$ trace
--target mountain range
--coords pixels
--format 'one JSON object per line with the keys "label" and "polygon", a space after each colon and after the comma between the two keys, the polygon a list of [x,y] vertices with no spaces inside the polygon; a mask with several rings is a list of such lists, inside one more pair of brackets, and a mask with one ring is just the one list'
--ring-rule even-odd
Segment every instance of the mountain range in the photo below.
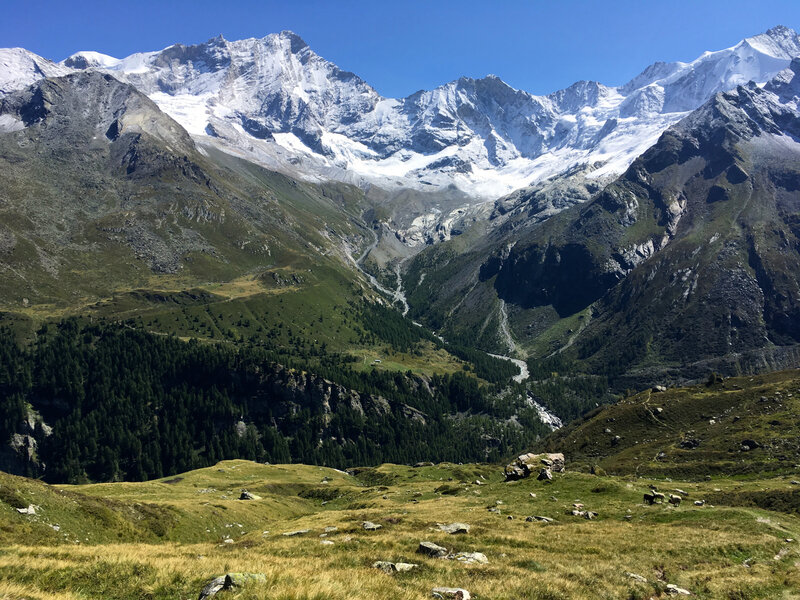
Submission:
{"label": "mountain range", "polygon": [[655,63],[623,86],[611,87],[592,81],[582,81],[543,97],[512,88],[493,74],[481,79],[461,78],[429,91],[419,91],[403,99],[384,98],[362,79],[315,54],[299,36],[287,31],[257,39],[227,41],[221,36],[198,45],[177,44],[160,51],[139,53],[120,59],[93,52],[79,52],[56,64],[22,49],[0,50],[0,95],[31,84],[35,79],[82,70],[98,70],[137,87],[201,143],[212,145],[299,178],[316,180],[337,179],[362,186],[407,187],[431,192],[455,186],[472,199],[492,199],[581,165],[591,169],[593,177],[620,174],[668,128],[715,94],[752,81],[764,84],[800,54],[800,39],[792,29],[776,27],[724,50],[706,53],[691,62]]}
{"label": "mountain range", "polygon": [[[0,318],[25,344],[41,338],[38,327],[72,317],[165,335],[248,348],[311,373],[327,373],[342,390],[400,398],[413,386],[449,400],[430,423],[470,414],[503,435],[484,441],[473,421],[465,421],[477,455],[497,454],[524,421],[531,436],[546,422],[567,421],[631,388],[696,380],[715,370],[728,375],[800,366],[800,99],[800,36],[786,27],[776,27],[725,50],[706,53],[690,63],[657,63],[620,88],[585,81],[544,97],[513,89],[497,78],[463,79],[401,99],[383,98],[364,81],[318,56],[295,34],[287,32],[234,42],[219,39],[120,58],[82,51],[57,64],[21,49],[0,50]],[[45,407],[60,400],[40,397],[38,383],[18,397]],[[395,380],[365,381],[361,373],[406,372]],[[325,456],[367,456],[331,445]],[[360,417],[342,444],[354,443],[362,431]],[[315,441],[305,440],[294,458],[311,456]],[[438,456],[447,456],[441,438],[427,431]],[[250,400],[232,396],[231,406],[250,406]],[[77,478],[85,467],[75,462],[67,469]],[[499,393],[515,377],[510,396]],[[186,442],[187,453],[205,451]],[[224,427],[239,423],[227,414]]]}

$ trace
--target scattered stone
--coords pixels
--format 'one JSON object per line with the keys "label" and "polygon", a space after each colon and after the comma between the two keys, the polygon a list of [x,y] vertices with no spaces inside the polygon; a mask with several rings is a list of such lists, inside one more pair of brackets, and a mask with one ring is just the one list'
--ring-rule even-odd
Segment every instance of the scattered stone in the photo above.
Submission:
{"label": "scattered stone", "polygon": [[689,495],[688,492],[678,488],[676,488],[672,490],[672,491],[682,496],[687,496]]}
{"label": "scattered stone", "polygon": [[321,539],[320,544],[323,545],[329,546],[334,545],[334,542],[330,540],[322,540]]}
{"label": "scattered stone", "polygon": [[534,516],[530,516],[526,518],[527,523],[528,522],[538,522],[551,523],[555,521],[551,518],[545,516],[541,516],[535,515]]}
{"label": "scattered stone", "polygon": [[283,536],[289,537],[301,535],[309,533],[312,530],[308,529],[300,529],[302,530],[298,530],[287,532],[282,533]]}
{"label": "scattered stone", "polygon": [[449,559],[470,564],[488,564],[489,562],[487,558],[483,553],[477,552],[460,552],[455,554],[448,556]]}
{"label": "scattered stone", "polygon": [[230,538],[225,538],[224,540],[223,538],[223,543],[228,544],[233,544],[234,542],[234,540]]}
{"label": "scattered stone", "polygon": [[437,524],[439,529],[444,532],[450,534],[465,534],[469,533],[470,527],[467,523],[461,523],[455,522],[457,523],[445,524]]}
{"label": "scattered stone", "polygon": [[363,529],[368,531],[372,531],[377,530],[382,528],[382,525],[378,524],[368,521],[364,521],[362,524]]}
{"label": "scattered stone", "polygon": [[204,600],[217,594],[218,592],[236,587],[243,587],[249,584],[256,583],[266,583],[267,579],[265,574],[259,573],[230,573],[215,578],[205,585],[201,591],[198,600]]}
{"label": "scattered stone", "polygon": [[488,512],[496,513],[500,513],[502,511],[496,507],[488,507]]}
{"label": "scattered stone", "polygon": [[434,466],[434,463],[430,462],[417,462],[419,463],[415,463],[414,467],[418,467],[416,468],[423,467],[430,467]]}
{"label": "scattered stone", "polygon": [[639,582],[646,583],[649,581],[644,577],[635,573],[630,572],[626,572],[625,574],[626,576]]}
{"label": "scattered stone", "polygon": [[417,553],[426,555],[431,557],[438,558],[446,557],[448,553],[447,549],[432,542],[421,541],[417,550]]}
{"label": "scattered stone", "polygon": [[657,385],[652,388],[652,391],[658,393],[662,393],[667,391],[666,387],[662,385]]}
{"label": "scattered stone", "polygon": [[470,592],[464,589],[458,588],[437,587],[432,590],[433,598],[459,600],[471,600]]}
{"label": "scattered stone", "polygon": [[392,574],[396,572],[407,572],[418,567],[418,564],[400,562],[394,563],[387,561],[377,561],[371,566],[381,570],[388,574]]}
{"label": "scattered stone", "polygon": [[248,491],[243,489],[239,497],[239,500],[259,500],[262,498],[261,497],[255,494],[253,494]]}
{"label": "scattered stone", "polygon": [[203,587],[200,593],[198,600],[204,600],[209,597],[213,596],[223,589],[225,582],[226,576],[223,575],[212,580]]}
{"label": "scattered stone", "polygon": [[673,595],[684,595],[688,596],[692,593],[687,590],[679,587],[673,584],[667,584],[665,589],[668,594]]}
{"label": "scattered stone", "polygon": [[40,507],[34,506],[36,505],[28,504],[30,505],[26,508],[18,508],[16,509],[18,513],[22,514],[35,515],[37,510]]}
{"label": "scattered stone", "polygon": [[705,501],[703,500],[696,500],[698,501],[694,501],[694,505],[697,506],[703,506],[705,505]]}
{"label": "scattered stone", "polygon": [[338,527],[334,526],[327,526],[324,528],[324,532],[326,533],[330,533],[338,531]]}
{"label": "scattered stone", "polygon": [[480,480],[475,480],[474,484],[480,486],[485,484]]}

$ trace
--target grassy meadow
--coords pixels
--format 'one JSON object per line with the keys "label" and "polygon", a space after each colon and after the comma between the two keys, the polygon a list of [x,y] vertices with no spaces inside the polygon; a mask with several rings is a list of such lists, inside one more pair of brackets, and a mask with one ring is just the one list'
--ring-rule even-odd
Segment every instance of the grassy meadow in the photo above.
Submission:
{"label": "grassy meadow", "polygon": [[[12,599],[196,599],[205,582],[228,572],[262,573],[267,581],[219,593],[217,597],[243,599],[326,599],[387,598],[407,600],[429,597],[434,586],[462,587],[474,597],[499,600],[540,599],[639,599],[669,597],[668,583],[690,591],[694,597],[735,599],[800,598],[800,515],[719,504],[695,507],[694,500],[733,497],[725,492],[761,489],[790,490],[794,486],[787,476],[766,480],[717,479],[685,482],[591,475],[568,471],[547,484],[531,479],[505,484],[500,465],[384,466],[343,471],[304,465],[264,465],[243,461],[225,461],[216,466],[156,481],[53,487],[31,480],[0,474],[0,597]],[[415,553],[422,540],[437,543],[452,552],[482,552],[489,564],[469,564]],[[678,488],[686,493],[680,506],[642,504],[642,495],[652,483],[667,494]],[[419,564],[410,572],[389,574],[371,567],[378,560]],[[451,535],[438,530],[438,523],[464,522],[472,526],[468,534]],[[575,503],[599,514],[591,520],[570,514]],[[550,517],[553,523],[525,522],[531,515]],[[382,525],[376,532],[363,529],[364,520]],[[261,499],[238,500],[242,488]],[[36,507],[33,515],[18,512],[31,504]],[[290,536],[282,534],[307,529],[307,533]]]}

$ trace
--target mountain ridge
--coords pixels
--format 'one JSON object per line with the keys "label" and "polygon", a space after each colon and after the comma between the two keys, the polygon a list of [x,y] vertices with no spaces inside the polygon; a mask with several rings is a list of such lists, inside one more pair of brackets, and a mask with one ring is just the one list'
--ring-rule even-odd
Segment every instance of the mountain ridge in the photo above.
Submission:
{"label": "mountain ridge", "polygon": [[160,51],[137,53],[121,60],[91,52],[77,53],[57,64],[58,68],[93,68],[103,70],[138,87],[195,136],[231,151],[244,152],[250,160],[311,180],[338,179],[361,185],[375,184],[437,191],[453,184],[475,198],[493,198],[583,164],[603,163],[593,176],[621,173],[663,130],[713,94],[753,79],[762,83],[787,66],[790,59],[800,54],[800,38],[791,30],[780,25],[722,51],[706,53],[689,63],[655,63],[621,87],[611,87],[585,80],[542,97],[513,88],[494,75],[476,79],[462,77],[431,90],[422,90],[401,99],[384,98],[362,79],[317,55],[297,34],[289,31],[231,42],[220,36],[198,45],[175,44]]}

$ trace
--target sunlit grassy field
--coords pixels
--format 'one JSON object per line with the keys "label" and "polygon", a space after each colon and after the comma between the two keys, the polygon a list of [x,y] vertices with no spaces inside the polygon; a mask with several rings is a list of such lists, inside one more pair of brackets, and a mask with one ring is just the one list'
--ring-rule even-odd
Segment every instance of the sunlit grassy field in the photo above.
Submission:
{"label": "sunlit grassy field", "polygon": [[[267,581],[219,593],[221,598],[274,599],[426,598],[438,586],[465,588],[476,598],[510,599],[633,598],[668,597],[667,584],[675,584],[699,598],[800,598],[800,545],[800,520],[797,516],[752,508],[693,505],[693,501],[725,490],[791,487],[787,479],[742,482],[725,479],[686,483],[602,477],[568,471],[547,484],[530,479],[506,484],[497,465],[442,465],[418,468],[388,465],[351,474],[325,468],[299,465],[261,465],[244,461],[227,461],[210,468],[148,483],[119,483],[82,486],[51,486],[3,474],[0,480],[0,597],[35,599],[119,598],[124,599],[196,599],[205,582],[228,572],[262,573]],[[434,542],[453,552],[483,552],[490,562],[484,566],[416,554],[422,540]],[[679,488],[688,494],[680,506],[642,504],[642,494],[652,482],[665,492]],[[371,566],[377,560],[419,564],[411,572],[387,574]],[[471,525],[470,533],[452,536],[439,530],[436,524],[456,521]],[[570,514],[575,503],[600,514],[592,521]],[[528,515],[549,516],[553,523],[525,522]],[[262,498],[255,500],[237,500],[243,488]],[[375,532],[363,529],[364,520],[383,526]],[[35,516],[18,512],[30,504],[37,506]],[[306,529],[311,531],[291,537],[282,533]],[[647,583],[631,578],[628,573],[640,575]]]}

